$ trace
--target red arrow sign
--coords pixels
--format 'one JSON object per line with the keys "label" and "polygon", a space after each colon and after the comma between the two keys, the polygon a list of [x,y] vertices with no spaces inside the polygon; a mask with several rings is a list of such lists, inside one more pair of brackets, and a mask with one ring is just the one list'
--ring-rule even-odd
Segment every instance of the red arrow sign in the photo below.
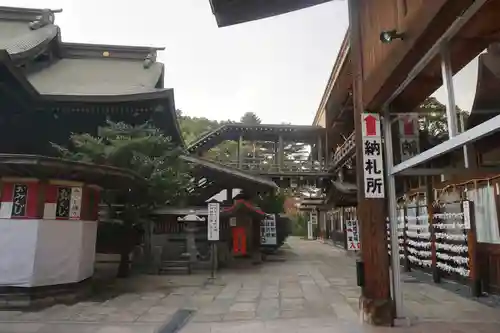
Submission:
{"label": "red arrow sign", "polygon": [[377,124],[377,119],[376,117],[372,115],[369,115],[364,118],[366,130],[366,136],[376,136],[377,134],[376,128]]}
{"label": "red arrow sign", "polygon": [[403,129],[404,135],[414,135],[414,121],[412,117],[408,116],[403,121]]}

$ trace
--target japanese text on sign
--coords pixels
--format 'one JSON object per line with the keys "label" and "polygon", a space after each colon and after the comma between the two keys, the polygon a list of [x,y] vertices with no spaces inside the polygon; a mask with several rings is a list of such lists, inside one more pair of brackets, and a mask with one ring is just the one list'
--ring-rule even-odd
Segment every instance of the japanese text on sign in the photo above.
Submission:
{"label": "japanese text on sign", "polygon": [[71,189],[70,187],[58,187],[57,197],[56,208],[56,218],[68,218],[69,216],[70,205]]}
{"label": "japanese text on sign", "polygon": [[399,124],[400,151],[401,157],[401,161],[405,161],[414,156],[420,153],[419,138],[419,131],[418,114],[409,114],[402,117],[398,120]]}
{"label": "japanese text on sign", "polygon": [[74,187],[71,189],[70,204],[69,215],[70,219],[72,219],[76,220],[80,219],[81,212],[82,194],[82,188],[80,187]]}
{"label": "japanese text on sign", "polygon": [[211,241],[218,241],[219,239],[219,222],[220,204],[218,203],[209,203],[208,206],[208,240]]}
{"label": "japanese text on sign", "polygon": [[384,183],[383,160],[382,151],[383,153],[380,129],[380,118],[378,114],[363,113],[361,118],[362,124],[363,161],[364,177],[364,184],[365,198],[384,198],[385,194]]}
{"label": "japanese text on sign", "polygon": [[361,249],[361,245],[359,235],[358,220],[347,220],[346,222],[346,226],[347,240],[348,250],[355,251],[359,250]]}
{"label": "japanese text on sign", "polygon": [[274,214],[267,215],[265,219],[261,221],[260,229],[261,233],[261,244],[264,245],[276,245],[277,243],[276,228],[276,219]]}
{"label": "japanese text on sign", "polygon": [[11,216],[16,217],[21,217],[26,216],[26,212],[27,196],[28,189],[27,185],[19,184],[15,184],[14,186],[13,199],[13,203],[12,207]]}
{"label": "japanese text on sign", "polygon": [[318,218],[317,211],[314,209],[313,209],[310,214],[310,218],[311,224],[315,225],[316,224],[318,223]]}

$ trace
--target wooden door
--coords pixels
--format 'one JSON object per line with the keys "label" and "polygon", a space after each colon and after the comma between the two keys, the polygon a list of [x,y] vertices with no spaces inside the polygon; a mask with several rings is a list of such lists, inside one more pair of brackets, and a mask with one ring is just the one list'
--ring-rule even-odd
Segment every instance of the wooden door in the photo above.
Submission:
{"label": "wooden door", "polygon": [[232,228],[233,248],[233,254],[242,255],[246,255],[247,253],[247,236],[244,227],[234,227]]}

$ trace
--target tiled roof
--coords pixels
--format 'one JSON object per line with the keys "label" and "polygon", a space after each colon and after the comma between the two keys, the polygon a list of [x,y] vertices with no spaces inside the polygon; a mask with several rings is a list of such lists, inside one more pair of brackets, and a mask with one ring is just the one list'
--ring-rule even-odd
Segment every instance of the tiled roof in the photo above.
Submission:
{"label": "tiled roof", "polygon": [[58,34],[58,27],[54,25],[50,24],[35,30],[31,30],[28,23],[15,21],[0,21],[0,50],[6,50],[14,61],[29,55],[34,54],[44,49]]}
{"label": "tiled roof", "polygon": [[162,48],[148,47],[97,45],[60,42],[59,28],[55,23],[55,11],[35,9],[0,7],[0,51],[6,51],[14,65],[19,68],[19,72],[25,72],[18,67],[28,63],[57,43],[57,47],[52,49],[52,62],[34,72],[22,73],[37,92],[43,95],[101,96],[116,95],[131,95],[158,91],[158,88],[163,88],[162,83],[158,84],[162,77],[163,71],[163,64],[156,62],[156,52]]}
{"label": "tiled roof", "polygon": [[33,74],[28,77],[29,82],[42,94],[65,95],[110,95],[131,94],[149,92],[156,90],[155,87],[161,77],[163,64],[159,63],[153,63],[148,69],[143,66],[144,61],[136,60],[127,60],[112,58],[106,58],[94,59],[90,58],[88,59],[62,59],[42,71]]}

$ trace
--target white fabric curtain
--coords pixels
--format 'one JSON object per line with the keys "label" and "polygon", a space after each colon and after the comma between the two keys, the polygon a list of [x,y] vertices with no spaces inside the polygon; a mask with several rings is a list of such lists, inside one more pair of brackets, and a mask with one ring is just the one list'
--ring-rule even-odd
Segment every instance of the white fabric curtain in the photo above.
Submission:
{"label": "white fabric curtain", "polygon": [[483,243],[489,243],[500,244],[500,240],[499,225],[498,221],[494,190],[493,187],[488,184],[488,186],[483,187],[473,190],[469,190],[468,198],[474,202],[474,207],[477,241]]}

